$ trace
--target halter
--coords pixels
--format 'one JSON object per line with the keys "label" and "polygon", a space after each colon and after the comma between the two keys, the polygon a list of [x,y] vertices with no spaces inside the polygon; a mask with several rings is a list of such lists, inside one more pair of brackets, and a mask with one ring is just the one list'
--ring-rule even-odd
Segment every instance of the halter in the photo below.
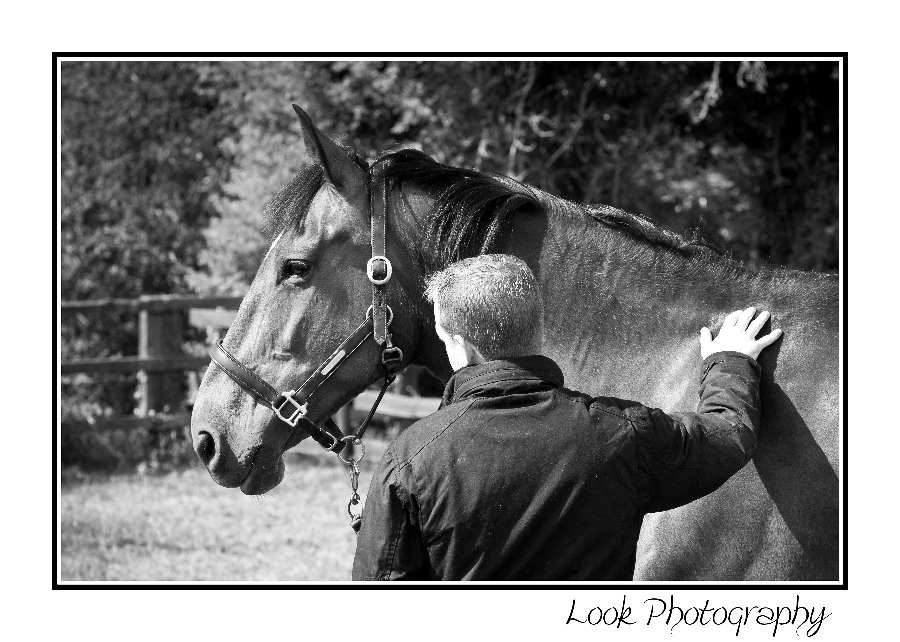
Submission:
{"label": "halter", "polygon": [[[393,319],[393,312],[386,302],[385,286],[391,280],[393,273],[392,265],[386,254],[386,221],[388,210],[388,193],[387,180],[379,181],[382,204],[381,212],[376,206],[372,185],[374,172],[370,169],[368,184],[368,202],[371,225],[371,256],[366,265],[367,276],[372,285],[372,303],[366,313],[366,318],[297,389],[280,392],[226,350],[221,340],[217,341],[210,354],[212,360],[243,390],[258,402],[268,405],[276,416],[294,429],[301,428],[325,449],[335,453],[342,462],[350,468],[352,494],[348,509],[354,529],[358,531],[360,516],[353,514],[351,507],[359,503],[358,487],[359,465],[365,454],[365,447],[361,440],[387,388],[394,379],[402,364],[403,351],[393,344],[389,327]],[[371,337],[382,348],[380,361],[385,373],[384,383],[368,415],[354,434],[346,436],[330,417],[319,425],[308,418],[309,400],[347,361],[347,359]],[[345,459],[341,453],[351,443],[362,447],[360,457]]]}

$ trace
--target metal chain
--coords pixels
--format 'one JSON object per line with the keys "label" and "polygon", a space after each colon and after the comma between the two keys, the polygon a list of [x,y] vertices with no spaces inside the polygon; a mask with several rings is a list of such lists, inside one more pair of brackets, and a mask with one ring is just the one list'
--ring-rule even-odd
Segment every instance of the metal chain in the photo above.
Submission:
{"label": "metal chain", "polygon": [[365,456],[365,444],[351,435],[344,438],[345,441],[350,442],[361,447],[362,450],[358,458],[345,459],[340,452],[338,456],[348,467],[350,476],[351,496],[347,506],[347,511],[350,518],[351,526],[356,532],[359,532],[362,513],[354,514],[353,507],[360,504],[361,498],[358,492],[360,470],[359,463]]}

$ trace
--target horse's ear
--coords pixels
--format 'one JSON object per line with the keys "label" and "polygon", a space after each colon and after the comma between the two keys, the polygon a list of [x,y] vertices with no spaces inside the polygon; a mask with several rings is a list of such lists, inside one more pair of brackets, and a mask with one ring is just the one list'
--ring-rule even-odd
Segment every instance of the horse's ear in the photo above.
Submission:
{"label": "horse's ear", "polygon": [[326,180],[338,188],[349,187],[355,183],[364,180],[364,172],[348,153],[329,138],[318,131],[309,115],[299,105],[291,104],[300,119],[304,144],[307,154],[323,167]]}

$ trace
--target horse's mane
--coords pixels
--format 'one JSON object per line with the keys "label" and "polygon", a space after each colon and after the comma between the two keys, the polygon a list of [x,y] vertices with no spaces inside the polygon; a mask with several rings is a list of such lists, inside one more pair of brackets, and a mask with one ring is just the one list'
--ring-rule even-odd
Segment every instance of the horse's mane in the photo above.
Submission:
{"label": "horse's mane", "polygon": [[324,183],[324,170],[322,166],[317,164],[309,164],[297,170],[292,170],[296,173],[289,182],[285,185],[270,199],[263,212],[263,217],[266,235],[271,239],[284,229],[288,224],[296,224],[303,215],[308,211],[311,201]]}
{"label": "horse's mane", "polygon": [[[308,210],[312,200],[325,182],[325,171],[320,163],[310,162],[298,168],[291,167],[293,177],[268,201],[263,213],[264,231],[271,240],[289,224],[296,225]],[[332,142],[342,149],[347,155],[361,170],[365,171],[369,169],[368,165],[351,146],[339,139],[332,139]]]}
{"label": "horse's mane", "polygon": [[595,205],[582,205],[593,219],[615,229],[620,229],[640,240],[647,242],[652,245],[666,248],[688,257],[693,257],[706,250],[711,250],[717,254],[723,254],[721,249],[694,232],[691,238],[687,239],[676,233],[657,224],[644,216],[624,211],[608,205],[599,204]]}
{"label": "horse's mane", "polygon": [[490,252],[509,218],[514,214],[527,210],[542,211],[542,205],[534,192],[526,186],[518,184],[512,187],[492,176],[475,170],[454,167],[440,164],[425,154],[416,150],[406,149],[382,155],[372,165],[376,178],[389,181],[394,185],[411,184],[424,190],[436,198],[428,219],[424,245],[416,251],[428,272],[440,269],[460,259]]}
{"label": "horse's mane", "polygon": [[455,261],[490,251],[510,216],[525,209],[544,212],[553,203],[575,215],[587,215],[593,220],[611,228],[623,231],[646,245],[670,251],[691,258],[711,251],[721,254],[719,249],[699,238],[686,239],[674,232],[661,227],[645,217],[604,205],[581,205],[553,197],[506,177],[440,164],[425,154],[415,150],[401,150],[380,156],[371,166],[377,176],[398,184],[409,183],[430,193],[435,199],[428,221],[425,244],[419,251],[421,260],[429,271],[440,269]]}
{"label": "horse's mane", "polygon": [[[668,251],[703,263],[716,254],[722,254],[718,248],[695,236],[689,239],[658,225],[647,218],[606,205],[579,204],[547,194],[504,176],[441,164],[418,150],[405,149],[380,155],[369,167],[373,180],[388,180],[394,185],[410,184],[425,191],[435,199],[428,217],[424,243],[413,250],[427,272],[433,272],[463,258],[491,252],[511,216],[524,211],[560,210],[573,217],[584,217],[633,237],[644,249]],[[300,169],[290,181],[272,197],[264,212],[266,230],[272,237],[287,225],[292,224],[308,210],[311,201],[324,182],[324,170],[319,164],[310,164]],[[345,146],[355,163],[364,170],[367,163]]]}

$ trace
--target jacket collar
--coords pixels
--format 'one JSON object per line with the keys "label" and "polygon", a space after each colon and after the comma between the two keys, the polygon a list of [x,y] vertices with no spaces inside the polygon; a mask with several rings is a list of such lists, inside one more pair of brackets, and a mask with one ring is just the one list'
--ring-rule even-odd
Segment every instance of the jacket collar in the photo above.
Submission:
{"label": "jacket collar", "polygon": [[563,386],[564,378],[562,371],[554,361],[542,355],[534,355],[487,361],[480,364],[467,366],[455,372],[446,385],[441,405],[442,406],[470,397],[495,397],[511,394],[532,392]]}

